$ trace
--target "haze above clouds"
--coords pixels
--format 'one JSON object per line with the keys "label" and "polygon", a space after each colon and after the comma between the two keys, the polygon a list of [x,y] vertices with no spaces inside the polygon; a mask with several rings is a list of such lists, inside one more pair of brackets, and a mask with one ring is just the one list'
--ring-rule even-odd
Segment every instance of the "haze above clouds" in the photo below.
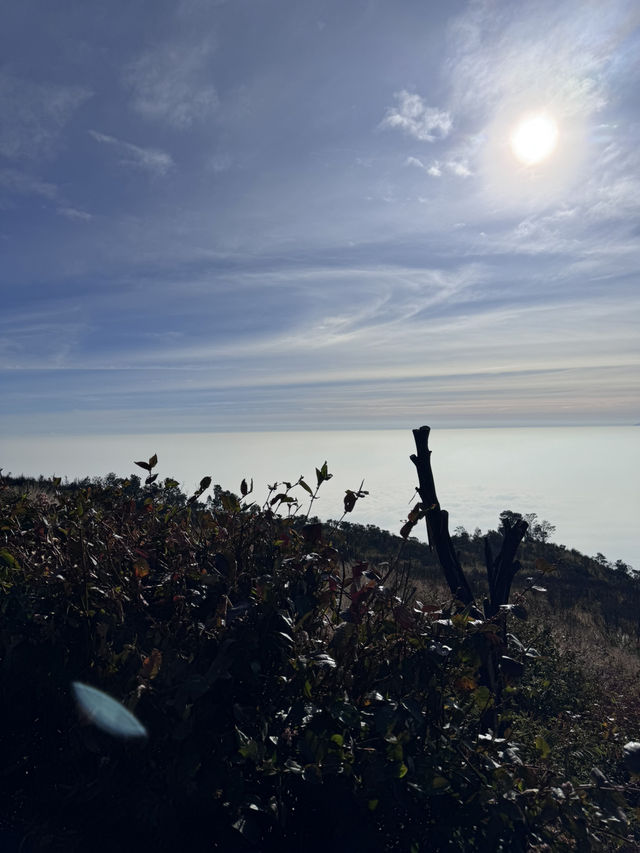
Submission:
{"label": "haze above clouds", "polygon": [[[0,38],[0,233],[2,308],[0,319],[1,428],[5,434],[202,431],[353,427],[458,426],[558,424],[622,424],[640,420],[638,246],[640,234],[640,9],[636,2],[428,2],[413,0],[174,2],[5,0]],[[559,132],[557,149],[548,160],[527,168],[514,159],[508,139],[520,117],[542,110],[554,116]]]}

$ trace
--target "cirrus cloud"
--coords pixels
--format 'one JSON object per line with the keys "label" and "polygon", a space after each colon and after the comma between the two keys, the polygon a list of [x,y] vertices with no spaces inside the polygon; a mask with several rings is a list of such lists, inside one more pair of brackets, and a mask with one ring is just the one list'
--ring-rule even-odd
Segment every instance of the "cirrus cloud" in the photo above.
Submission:
{"label": "cirrus cloud", "polygon": [[111,146],[120,153],[122,164],[160,175],[164,175],[173,165],[173,159],[169,154],[161,150],[153,148],[145,148],[93,130],[88,130],[90,136],[97,142]]}
{"label": "cirrus cloud", "polygon": [[133,109],[145,118],[162,121],[179,130],[186,130],[196,123],[212,115],[218,108],[218,96],[215,88],[208,78],[207,62],[212,52],[212,45],[206,41],[196,45],[165,44],[144,53],[127,67],[124,77],[124,82],[131,92]]}
{"label": "cirrus cloud", "polygon": [[30,159],[49,158],[56,153],[62,131],[74,112],[93,95],[92,90],[80,85],[63,86],[46,82],[34,82],[5,71],[0,71],[0,112],[2,119],[0,126],[0,155],[12,159]]}

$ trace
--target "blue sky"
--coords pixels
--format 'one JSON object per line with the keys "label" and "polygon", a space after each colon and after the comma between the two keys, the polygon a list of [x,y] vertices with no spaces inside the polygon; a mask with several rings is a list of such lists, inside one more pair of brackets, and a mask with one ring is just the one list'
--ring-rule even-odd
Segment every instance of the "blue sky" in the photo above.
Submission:
{"label": "blue sky", "polygon": [[[319,428],[633,423],[639,420],[640,8],[635,0],[432,2],[413,0],[173,0],[66,1],[4,0],[0,33],[0,351],[1,431],[7,435]],[[522,116],[541,112],[555,120],[559,139],[551,156],[532,167],[516,160],[509,141]]]}

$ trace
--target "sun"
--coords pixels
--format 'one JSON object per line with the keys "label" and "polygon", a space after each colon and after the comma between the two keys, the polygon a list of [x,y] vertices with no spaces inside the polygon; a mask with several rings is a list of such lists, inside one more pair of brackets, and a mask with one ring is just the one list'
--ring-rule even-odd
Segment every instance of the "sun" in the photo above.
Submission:
{"label": "sun", "polygon": [[516,158],[523,164],[528,166],[540,163],[552,154],[556,146],[558,138],[558,127],[554,119],[545,113],[525,117],[515,128],[510,139],[511,148]]}

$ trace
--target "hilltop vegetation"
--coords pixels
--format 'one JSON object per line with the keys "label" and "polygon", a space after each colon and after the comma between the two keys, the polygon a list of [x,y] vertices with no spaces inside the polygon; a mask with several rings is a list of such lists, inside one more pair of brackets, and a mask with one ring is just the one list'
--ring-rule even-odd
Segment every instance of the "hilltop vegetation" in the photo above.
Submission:
{"label": "hilltop vegetation", "polygon": [[[638,741],[640,584],[633,574],[549,543],[545,535],[526,536],[510,603],[489,619],[454,601],[433,553],[403,528],[404,537],[343,520],[366,495],[362,487],[346,492],[342,519],[323,523],[311,516],[316,492],[330,476],[326,463],[316,470],[314,482],[276,483],[265,506],[253,504],[251,486],[243,481],[236,496],[203,479],[195,494],[187,498],[171,478],[158,482],[155,456],[142,464],[149,476],[74,483],[4,478],[0,483],[1,740],[3,787],[0,828],[12,831],[28,850],[137,850],[340,851],[633,850],[638,848],[638,756],[629,742]],[[146,741],[121,740],[82,719],[75,708],[71,682],[93,685],[124,704],[149,731]],[[485,541],[497,553],[502,533],[471,534],[459,529],[452,539],[478,602],[485,598]],[[487,680],[488,662],[497,660],[499,671]]]}
{"label": "hilltop vegetation", "polygon": [[[554,569],[545,575],[544,584],[548,594],[535,598],[535,608],[550,614],[555,614],[569,625],[572,617],[592,622],[610,643],[637,649],[640,644],[640,576],[627,564],[620,560],[610,564],[601,553],[592,558],[565,546],[525,536],[518,555],[522,568],[514,582],[515,591],[525,589],[528,578],[539,574],[538,564],[542,561]],[[376,561],[393,559],[402,547],[402,562],[412,581],[419,588],[440,589],[445,594],[445,586],[435,553],[424,543],[411,536],[405,543],[401,537],[374,525],[362,525],[342,521],[334,537],[351,556],[358,554],[364,559]],[[489,530],[483,533],[478,529],[472,534],[459,527],[451,538],[472,583],[478,599],[482,600],[486,595],[485,538],[495,553],[498,549],[503,535],[497,530]]]}

